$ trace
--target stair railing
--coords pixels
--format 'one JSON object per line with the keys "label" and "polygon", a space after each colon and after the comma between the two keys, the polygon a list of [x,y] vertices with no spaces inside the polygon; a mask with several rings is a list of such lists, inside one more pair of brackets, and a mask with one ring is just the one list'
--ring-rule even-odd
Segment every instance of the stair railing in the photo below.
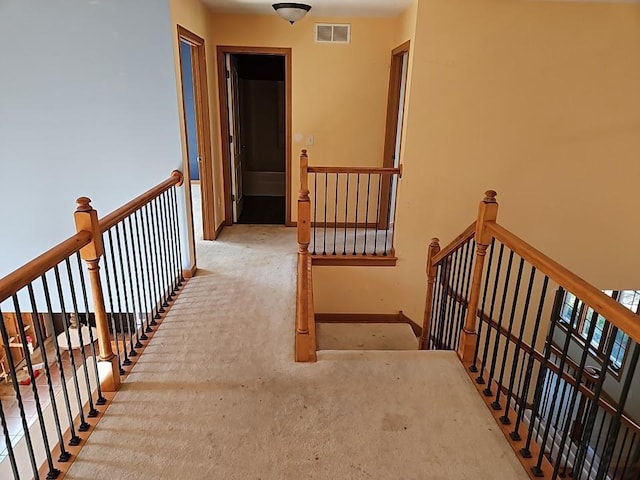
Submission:
{"label": "stair railing", "polygon": [[303,150],[301,158],[301,168],[304,161],[306,166],[301,169],[301,184],[307,192],[309,211],[308,223],[298,223],[298,227],[307,230],[304,234],[309,236],[310,249],[314,265],[394,266],[397,261],[393,245],[395,212],[398,183],[402,174],[402,168],[315,166],[309,166],[307,152]]}
{"label": "stair railing", "polygon": [[[632,388],[639,388],[636,372],[640,351],[640,316],[540,252],[496,222],[498,205],[495,192],[489,190],[481,203],[477,221],[442,251],[436,238],[429,247],[427,270],[427,297],[421,348],[455,350],[504,433],[532,478],[638,479],[640,465],[640,431],[637,402],[630,402]],[[616,362],[623,350],[624,363]]]}
{"label": "stair railing", "polygon": [[[183,281],[176,188],[182,184],[182,174],[175,170],[170,178],[100,220],[87,197],[81,197],[74,215],[77,233],[0,280],[0,333],[3,349],[2,362],[6,389],[11,381],[15,404],[0,401],[0,436],[7,451],[0,454],[0,478],[57,478],[68,469],[69,461],[76,455],[117,389],[125,370],[158,320],[178,291]],[[10,417],[19,418],[19,424],[9,421]]]}

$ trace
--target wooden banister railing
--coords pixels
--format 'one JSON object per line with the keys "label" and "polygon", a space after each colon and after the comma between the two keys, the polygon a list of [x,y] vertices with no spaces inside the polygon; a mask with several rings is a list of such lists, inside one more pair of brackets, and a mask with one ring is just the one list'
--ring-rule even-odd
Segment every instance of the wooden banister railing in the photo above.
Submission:
{"label": "wooden banister railing", "polygon": [[183,173],[175,169],[171,174],[169,178],[130,201],[123,205],[104,217],[100,219],[99,223],[101,232],[104,232],[118,223],[125,219],[133,213],[159,196],[174,186],[178,187],[182,185],[183,181]]}
{"label": "wooden banister railing", "polygon": [[67,239],[8,275],[0,279],[0,302],[5,300],[38,278],[45,272],[50,270],[56,265],[77,252],[82,248],[91,242],[91,233],[86,231],[81,231]]}
{"label": "wooden banister railing", "polygon": [[605,317],[613,325],[623,331],[637,342],[640,342],[640,316],[634,313],[583,279],[541,252],[499,224],[488,222],[487,229],[491,232],[492,236],[514,251],[528,262],[547,275],[553,280],[578,297],[586,304]]}
{"label": "wooden banister railing", "polygon": [[[0,335],[4,352],[0,357],[2,375],[11,379],[15,394],[15,411],[8,411],[0,404],[0,441],[3,437],[7,452],[0,454],[0,478],[55,478],[67,469],[67,463],[82,443],[81,434],[92,429],[91,419],[102,415],[98,408],[106,404],[108,395],[119,388],[121,375],[126,374],[136,352],[175,296],[183,282],[176,186],[182,185],[182,174],[175,170],[170,177],[100,220],[88,197],[79,197],[74,215],[77,233],[0,280]],[[32,400],[36,407],[36,416],[25,412],[26,400]],[[7,415],[21,417],[20,427],[6,421]],[[46,390],[35,380],[41,373],[46,381]],[[30,389],[21,389],[19,385],[30,385]],[[16,441],[23,435],[27,442]]]}
{"label": "wooden banister railing", "polygon": [[[496,222],[498,205],[495,192],[488,191],[480,205],[477,221],[441,251],[437,238],[429,246],[427,266],[427,297],[421,349],[455,349],[476,386],[532,478],[554,478],[619,479],[640,478],[640,434],[637,409],[628,401],[640,355],[640,316],[633,312],[518,237]],[[617,361],[621,349],[625,349],[627,359],[613,370],[613,345]]]}

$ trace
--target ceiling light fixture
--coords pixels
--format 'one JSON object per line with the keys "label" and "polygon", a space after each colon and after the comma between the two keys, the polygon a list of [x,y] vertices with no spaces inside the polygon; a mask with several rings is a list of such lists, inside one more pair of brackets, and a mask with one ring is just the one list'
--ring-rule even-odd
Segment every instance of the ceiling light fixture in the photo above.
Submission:
{"label": "ceiling light fixture", "polygon": [[278,15],[285,20],[293,24],[297,21],[302,19],[312,8],[310,5],[298,3],[277,3],[272,5],[272,6]]}

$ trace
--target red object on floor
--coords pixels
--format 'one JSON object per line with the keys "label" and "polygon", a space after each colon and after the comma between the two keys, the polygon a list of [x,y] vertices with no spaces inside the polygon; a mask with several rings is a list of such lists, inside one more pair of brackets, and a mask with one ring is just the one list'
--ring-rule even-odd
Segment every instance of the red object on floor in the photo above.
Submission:
{"label": "red object on floor", "polygon": [[[26,379],[19,382],[21,386],[22,385],[25,386],[30,385],[31,381],[30,377],[27,377]],[[40,370],[35,370],[34,373],[34,378],[36,378],[39,376],[40,372]]]}

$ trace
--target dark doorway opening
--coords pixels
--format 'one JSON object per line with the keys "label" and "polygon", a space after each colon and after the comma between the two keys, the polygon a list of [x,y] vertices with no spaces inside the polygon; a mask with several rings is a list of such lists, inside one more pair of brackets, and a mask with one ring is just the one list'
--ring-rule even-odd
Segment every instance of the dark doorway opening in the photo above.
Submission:
{"label": "dark doorway opening", "polygon": [[281,55],[251,54],[228,54],[226,62],[229,73],[228,78],[229,120],[231,161],[233,217],[234,222],[244,224],[286,224],[286,218],[286,72],[285,57]]}

